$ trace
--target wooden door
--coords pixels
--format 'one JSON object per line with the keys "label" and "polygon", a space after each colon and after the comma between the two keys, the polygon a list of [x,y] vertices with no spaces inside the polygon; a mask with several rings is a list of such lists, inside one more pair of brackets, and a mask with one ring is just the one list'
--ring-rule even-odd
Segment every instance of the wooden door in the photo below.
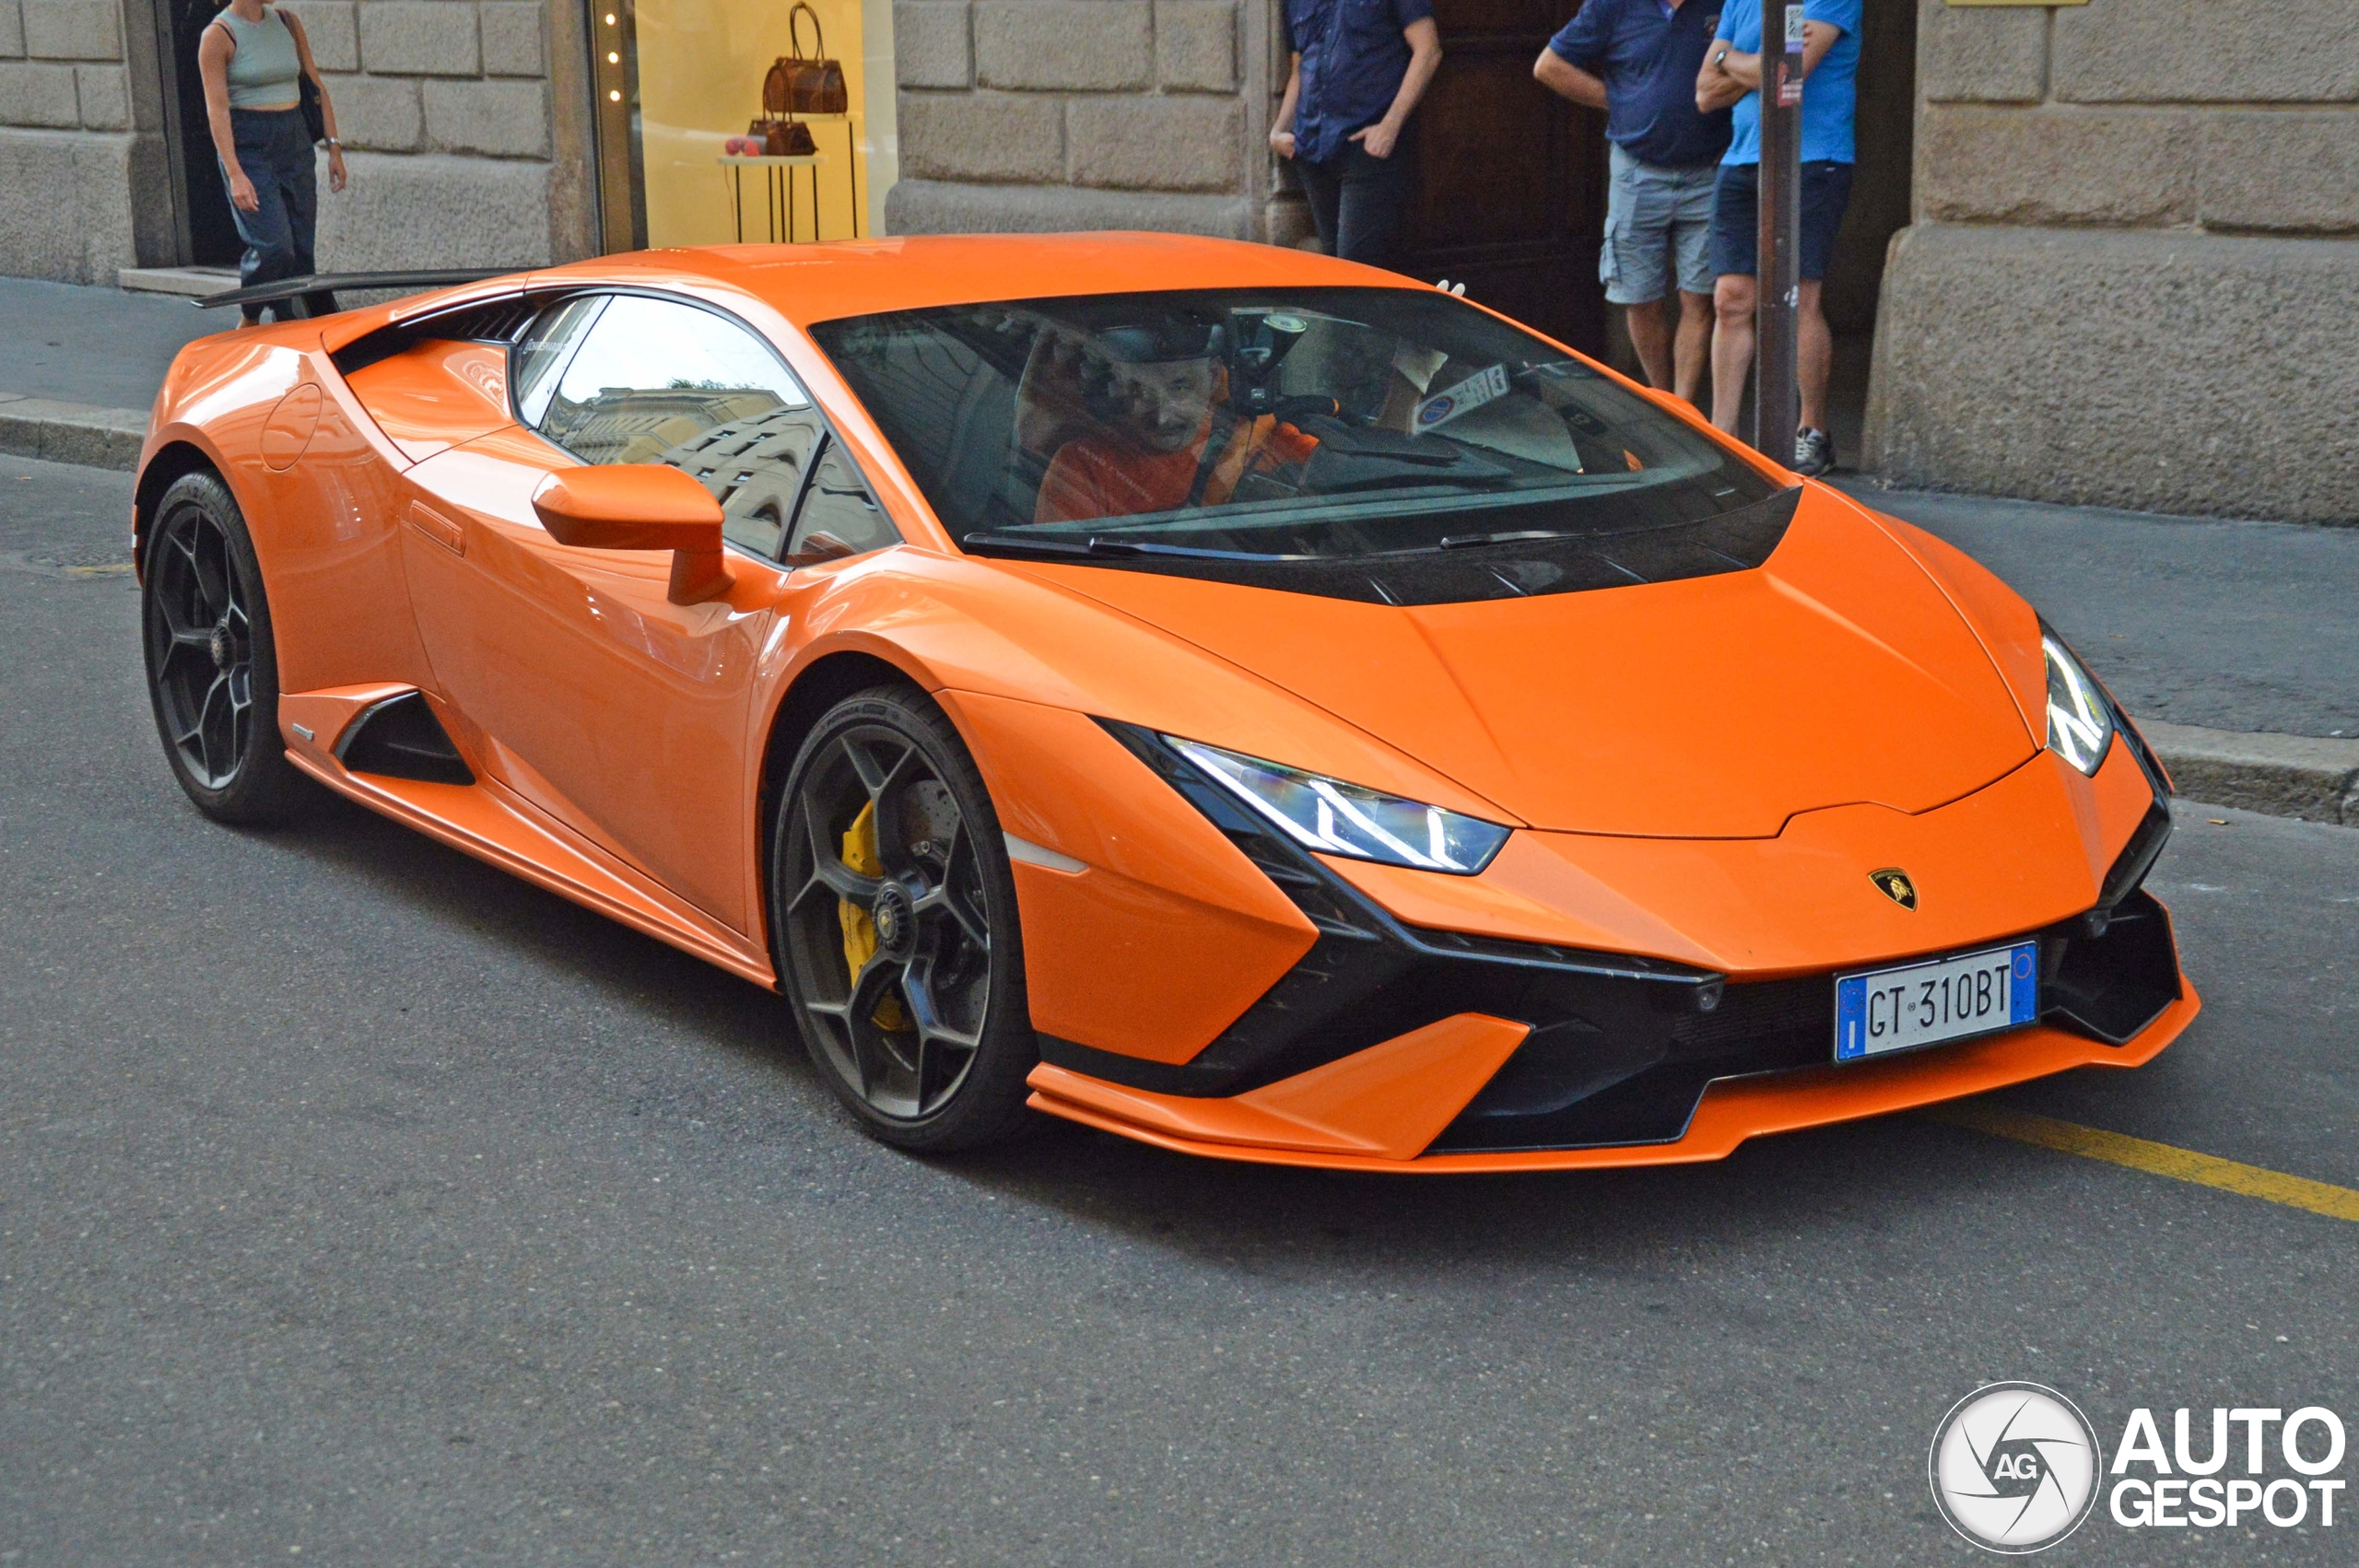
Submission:
{"label": "wooden door", "polygon": [[1602,356],[1605,345],[1603,291],[1597,274],[1608,177],[1602,116],[1569,105],[1534,82],[1531,67],[1548,40],[1575,12],[1580,0],[1435,0],[1445,60],[1420,110],[1419,189],[1410,218],[1404,270],[1416,276],[1465,282],[1467,295],[1590,354]]}

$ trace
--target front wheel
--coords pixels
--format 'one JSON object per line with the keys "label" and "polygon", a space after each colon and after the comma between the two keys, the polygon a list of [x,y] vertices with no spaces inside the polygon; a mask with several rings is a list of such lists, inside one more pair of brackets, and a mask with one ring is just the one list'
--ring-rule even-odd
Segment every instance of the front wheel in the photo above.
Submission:
{"label": "front wheel", "polygon": [[176,779],[201,812],[218,822],[255,825],[280,819],[292,805],[299,782],[277,729],[278,676],[271,616],[257,558],[235,498],[216,474],[198,471],[177,479],[159,498],[144,553],[142,614],[145,661],[155,720]]}
{"label": "front wheel", "polygon": [[790,770],[772,826],[769,903],[775,960],[808,1048],[828,1084],[870,1134],[903,1149],[945,1151],[974,1148],[1009,1137],[1025,1124],[1026,1077],[1038,1059],[1027,1006],[1014,883],[994,809],[979,773],[947,719],[919,692],[889,685],[857,694],[830,708],[805,738]]}

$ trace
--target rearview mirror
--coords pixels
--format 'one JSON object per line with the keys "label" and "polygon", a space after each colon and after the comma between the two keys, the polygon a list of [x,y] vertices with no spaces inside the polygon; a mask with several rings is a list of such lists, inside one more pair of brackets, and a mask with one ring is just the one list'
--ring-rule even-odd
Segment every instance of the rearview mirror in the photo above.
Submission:
{"label": "rearview mirror", "polygon": [[677,604],[697,603],[726,592],[731,580],[722,558],[722,509],[702,485],[681,470],[660,464],[613,464],[564,469],[546,477],[532,496],[533,509],[554,540],[569,547],[623,550],[672,550],[673,556],[669,598]]}

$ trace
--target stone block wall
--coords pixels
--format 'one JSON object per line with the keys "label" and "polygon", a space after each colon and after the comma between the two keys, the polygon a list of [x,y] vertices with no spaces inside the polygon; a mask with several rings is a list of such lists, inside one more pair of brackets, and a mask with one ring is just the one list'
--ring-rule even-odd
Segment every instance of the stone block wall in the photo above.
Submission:
{"label": "stone block wall", "polygon": [[1138,228],[1247,238],[1252,232],[1269,161],[1248,108],[1248,81],[1264,68],[1257,5],[1229,0],[901,0],[894,6],[900,176],[886,200],[887,223],[894,233]]}
{"label": "stone block wall", "polygon": [[164,146],[155,109],[131,90],[131,63],[142,40],[127,40],[119,0],[0,0],[0,273],[85,282],[112,281],[114,271],[170,242]]}
{"label": "stone block wall", "polygon": [[[594,245],[586,147],[587,88],[578,6],[565,0],[292,0],[287,8],[302,18],[337,111],[352,181],[346,193],[328,195],[323,169],[318,260],[331,270],[539,264],[589,253]],[[0,0],[0,274],[110,285],[122,268],[178,261],[171,170],[164,138],[166,75],[158,57],[157,0]],[[185,129],[202,144],[202,123]]]}
{"label": "stone block wall", "polygon": [[337,111],[352,184],[341,197],[323,193],[319,254],[323,267],[344,270],[446,265],[541,265],[584,248],[569,231],[562,200],[553,204],[553,140],[546,18],[540,0],[290,0],[288,8],[302,18]]}
{"label": "stone block wall", "polygon": [[2359,522],[2359,5],[2351,0],[2097,0],[2070,7],[1962,6],[1920,0],[1914,224],[1896,238],[1884,280],[1868,433],[1869,463],[1898,482],[2182,512]]}

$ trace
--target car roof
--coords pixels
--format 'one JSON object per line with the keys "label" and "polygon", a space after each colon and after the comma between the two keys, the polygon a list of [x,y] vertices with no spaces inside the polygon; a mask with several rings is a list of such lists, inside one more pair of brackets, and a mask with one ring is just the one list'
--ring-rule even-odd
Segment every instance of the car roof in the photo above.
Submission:
{"label": "car roof", "polygon": [[913,237],[792,245],[740,245],[665,249],[604,257],[533,274],[533,286],[619,284],[656,287],[698,281],[741,291],[763,301],[798,327],[841,317],[927,307],[1074,295],[1194,288],[1335,286],[1422,287],[1396,274],[1307,252],[1234,240],[1157,233],[1102,232],[1073,234]]}

